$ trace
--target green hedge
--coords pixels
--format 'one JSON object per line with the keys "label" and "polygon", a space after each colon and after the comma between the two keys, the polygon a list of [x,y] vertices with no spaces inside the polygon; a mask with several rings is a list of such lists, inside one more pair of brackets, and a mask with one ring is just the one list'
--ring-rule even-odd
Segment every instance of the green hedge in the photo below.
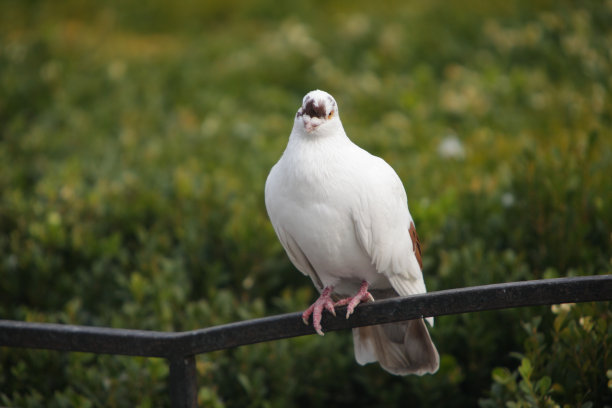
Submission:
{"label": "green hedge", "polygon": [[[300,98],[311,89],[322,88],[335,95],[346,130],[354,141],[390,162],[404,182],[424,246],[424,272],[429,290],[518,280],[611,272],[612,175],[612,6],[609,1],[488,3],[472,0],[465,2],[213,2],[111,1],[95,4],[80,0],[61,2],[4,0],[0,6],[0,318],[158,330],[186,330],[303,309],[316,297],[310,282],[291,266],[274,234],[263,206],[263,187],[267,173],[284,148]],[[232,407],[351,406],[443,406],[447,407],[612,406],[612,313],[609,303],[529,308],[439,318],[431,333],[442,355],[439,373],[421,378],[388,376],[376,365],[360,367],[353,360],[350,332],[305,337],[244,347],[198,356],[199,400],[203,406]],[[35,407],[141,407],[169,405],[164,360],[1,348],[0,353],[0,405]]]}

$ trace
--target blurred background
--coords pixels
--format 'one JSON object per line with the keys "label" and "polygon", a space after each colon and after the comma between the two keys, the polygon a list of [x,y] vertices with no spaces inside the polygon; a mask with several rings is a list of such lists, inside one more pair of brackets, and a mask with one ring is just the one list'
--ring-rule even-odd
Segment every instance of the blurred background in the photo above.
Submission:
{"label": "blurred background", "polygon": [[[521,280],[611,272],[612,190],[612,1],[360,1],[173,1],[0,0],[0,319],[162,330],[186,330],[303,309],[317,297],[309,280],[292,267],[277,240],[265,212],[262,193],[267,172],[282,154],[303,94],[318,87],[335,95],[346,131],[354,142],[391,163],[403,180],[424,249],[424,275],[429,290]],[[438,318],[431,334],[442,355],[439,373],[423,377],[393,377],[374,364],[362,367],[354,361],[350,331],[260,344],[198,356],[199,403],[211,407],[423,406],[436,407],[612,406],[612,311],[608,303],[518,309]],[[32,407],[154,407],[168,405],[165,360],[2,348],[0,352],[0,405]]]}

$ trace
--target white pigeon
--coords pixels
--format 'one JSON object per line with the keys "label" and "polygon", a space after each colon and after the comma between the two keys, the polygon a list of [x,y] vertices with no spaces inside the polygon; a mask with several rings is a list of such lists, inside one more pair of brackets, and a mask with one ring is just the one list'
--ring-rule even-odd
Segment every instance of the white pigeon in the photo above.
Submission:
{"label": "white pigeon", "polygon": [[[332,96],[322,90],[308,92],[297,112],[288,144],[281,158],[271,170],[265,185],[265,204],[274,229],[289,258],[298,270],[310,277],[320,293],[318,300],[303,313],[304,323],[312,316],[315,330],[322,335],[321,316],[324,309],[335,315],[334,306],[347,305],[347,319],[360,302],[383,298],[417,294],[426,292],[421,269],[421,251],[413,220],[408,209],[406,193],[399,177],[384,160],[371,154],[354,144],[347,136],[341,123],[336,102]],[[439,357],[423,319],[353,329],[355,359],[361,365],[377,361],[386,371],[397,375],[435,373],[439,366]]]}

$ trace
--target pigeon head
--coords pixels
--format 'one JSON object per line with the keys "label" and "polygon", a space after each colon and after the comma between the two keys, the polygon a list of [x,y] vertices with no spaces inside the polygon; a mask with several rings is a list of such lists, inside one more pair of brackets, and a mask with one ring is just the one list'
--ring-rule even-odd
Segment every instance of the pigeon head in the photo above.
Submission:
{"label": "pigeon head", "polygon": [[311,133],[327,123],[337,118],[338,118],[338,111],[336,102],[332,96],[324,91],[314,90],[304,96],[302,105],[298,110],[296,117],[296,121],[301,120],[307,133]]}

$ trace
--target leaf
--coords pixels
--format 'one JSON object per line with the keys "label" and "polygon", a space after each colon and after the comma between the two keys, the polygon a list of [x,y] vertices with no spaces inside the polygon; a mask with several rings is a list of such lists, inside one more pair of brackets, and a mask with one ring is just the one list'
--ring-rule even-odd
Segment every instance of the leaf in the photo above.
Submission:
{"label": "leaf", "polygon": [[248,393],[250,393],[252,389],[252,385],[250,380],[249,379],[245,374],[241,373],[239,373],[237,377],[238,381],[247,392]]}
{"label": "leaf", "polygon": [[492,372],[492,377],[495,382],[505,385],[514,380],[511,373],[508,368],[504,367],[496,367]]}
{"label": "leaf", "polygon": [[524,381],[521,381],[519,384],[519,388],[522,393],[523,393],[528,399],[532,392],[530,385],[530,384],[528,380]]}
{"label": "leaf", "polygon": [[552,382],[550,377],[549,376],[545,376],[538,380],[535,386],[535,390],[542,396],[546,395],[548,392],[551,386]]}
{"label": "leaf", "polygon": [[519,372],[522,378],[526,380],[530,380],[529,379],[533,370],[533,368],[531,362],[527,357],[523,358],[521,362],[521,366],[518,369]]}
{"label": "leaf", "polygon": [[567,313],[559,313],[554,320],[554,329],[557,333],[560,331],[563,324],[567,315]]}

